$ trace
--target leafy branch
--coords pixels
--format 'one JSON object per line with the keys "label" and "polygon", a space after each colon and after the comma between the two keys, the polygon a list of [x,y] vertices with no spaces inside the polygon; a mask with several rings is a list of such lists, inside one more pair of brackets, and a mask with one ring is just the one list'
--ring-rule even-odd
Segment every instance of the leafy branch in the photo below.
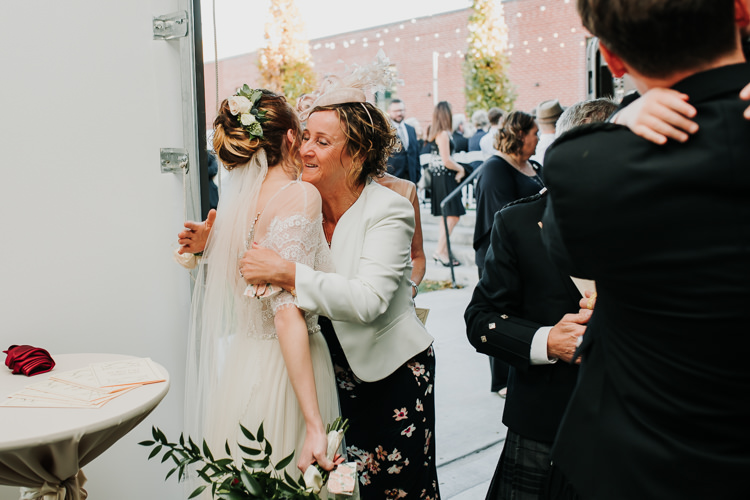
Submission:
{"label": "leafy branch", "polygon": [[[265,438],[262,422],[255,435],[240,424],[241,433],[252,443],[257,443],[257,447],[238,445],[245,456],[242,459],[242,467],[238,467],[233,458],[215,459],[204,439],[201,448],[188,436],[187,441],[181,432],[178,443],[171,443],[159,428],[151,427],[154,440],[142,441],[140,445],[153,448],[149,456],[149,460],[163,452],[161,463],[172,460],[174,467],[166,474],[165,481],[177,472],[178,483],[185,480],[189,466],[195,466],[198,477],[208,484],[199,486],[190,494],[189,499],[195,498],[210,486],[212,498],[224,500],[320,500],[319,496],[306,487],[302,478],[295,480],[284,469],[292,462],[294,451],[276,464],[271,463],[272,444]],[[229,445],[225,441],[225,451],[227,456],[231,456]]]}

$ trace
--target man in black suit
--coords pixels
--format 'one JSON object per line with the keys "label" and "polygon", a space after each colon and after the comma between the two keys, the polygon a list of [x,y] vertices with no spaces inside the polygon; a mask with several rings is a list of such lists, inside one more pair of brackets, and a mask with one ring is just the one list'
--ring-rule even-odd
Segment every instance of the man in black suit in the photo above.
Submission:
{"label": "man in black suit", "polygon": [[[478,351],[498,358],[510,364],[507,398],[502,420],[508,428],[505,444],[487,496],[487,500],[514,498],[527,500],[540,498],[549,470],[549,454],[559,424],[578,375],[577,365],[571,363],[578,340],[584,332],[591,311],[579,312],[580,293],[568,275],[561,273],[550,260],[541,239],[540,221],[547,201],[546,193],[520,200],[497,212],[495,216],[483,274],[465,314],[468,339]],[[617,106],[606,98],[574,104],[560,118],[559,132],[583,123],[605,120]]]}
{"label": "man in black suit", "polygon": [[454,145],[454,153],[463,152],[468,152],[468,139],[464,136],[465,130],[465,115],[461,114],[454,114],[452,118],[452,137]]}
{"label": "man in black suit", "polygon": [[416,184],[419,180],[421,176],[421,167],[419,159],[419,143],[414,128],[404,122],[405,112],[405,104],[399,99],[393,99],[389,105],[388,110],[388,114],[392,121],[392,125],[396,130],[403,146],[400,151],[392,155],[388,161],[388,173],[400,178],[412,181]]}
{"label": "man in black suit", "polygon": [[474,125],[475,131],[473,135],[469,138],[468,147],[468,151],[480,151],[481,149],[479,143],[482,137],[487,133],[487,129],[489,126],[488,115],[486,110],[476,110],[472,115],[472,124]]}
{"label": "man in black suit", "polygon": [[545,171],[549,197],[542,230],[552,259],[570,274],[596,280],[598,299],[581,348],[582,361],[578,383],[560,427],[552,455],[554,464],[550,480],[549,498],[618,499],[748,499],[746,476],[750,468],[750,397],[750,365],[747,361],[750,342],[750,123],[741,116],[746,105],[737,95],[750,78],[750,68],[742,56],[738,26],[747,26],[750,16],[743,0],[701,0],[683,1],[579,0],[578,7],[585,27],[600,39],[600,49],[615,77],[629,73],[641,93],[653,87],[670,87],[687,94],[697,113],[698,132],[683,143],[671,141],[661,146],[645,141],[623,127],[609,124],[562,136],[547,152]]}

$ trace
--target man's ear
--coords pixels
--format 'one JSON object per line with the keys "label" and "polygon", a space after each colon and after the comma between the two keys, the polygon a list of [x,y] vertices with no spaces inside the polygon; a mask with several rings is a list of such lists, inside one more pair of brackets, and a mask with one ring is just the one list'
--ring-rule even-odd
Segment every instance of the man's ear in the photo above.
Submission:
{"label": "man's ear", "polygon": [[735,20],[738,27],[743,28],[750,25],[750,5],[747,0],[735,0]]}
{"label": "man's ear", "polygon": [[[627,68],[623,62],[619,57],[613,53],[600,41],[599,44],[599,49],[603,57],[607,63],[610,71],[614,77],[618,78],[622,78],[627,72]],[[743,0],[736,0],[741,1]]]}

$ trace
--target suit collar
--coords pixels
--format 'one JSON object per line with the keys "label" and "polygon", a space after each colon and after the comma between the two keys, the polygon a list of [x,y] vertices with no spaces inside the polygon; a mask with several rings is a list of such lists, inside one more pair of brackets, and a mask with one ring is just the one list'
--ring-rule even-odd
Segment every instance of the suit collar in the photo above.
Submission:
{"label": "suit collar", "polygon": [[722,94],[731,93],[739,94],[739,92],[750,80],[750,63],[737,64],[729,65],[697,73],[682,80],[673,86],[672,88],[688,95],[690,103],[694,104],[713,99]]}

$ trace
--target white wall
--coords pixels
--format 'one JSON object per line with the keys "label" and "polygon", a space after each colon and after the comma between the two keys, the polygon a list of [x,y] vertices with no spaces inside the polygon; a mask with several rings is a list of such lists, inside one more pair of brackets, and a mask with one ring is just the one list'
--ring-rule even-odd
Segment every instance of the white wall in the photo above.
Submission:
{"label": "white wall", "polygon": [[[151,17],[180,10],[177,0],[29,0],[5,5],[0,20],[0,67],[3,75],[0,86],[0,171],[3,186],[0,205],[0,348],[25,343],[45,348],[52,353],[109,352],[151,357],[169,370],[173,382],[169,394],[146,421],[84,469],[90,480],[86,487],[92,499],[186,499],[174,480],[162,481],[169,468],[155,460],[147,462],[148,450],[135,444],[149,436],[151,424],[159,426],[172,437],[181,431],[186,327],[189,308],[189,275],[170,258],[183,219],[182,178],[160,173],[159,147],[183,147],[178,42],[152,40]],[[18,499],[18,489],[0,486],[0,500]]]}

